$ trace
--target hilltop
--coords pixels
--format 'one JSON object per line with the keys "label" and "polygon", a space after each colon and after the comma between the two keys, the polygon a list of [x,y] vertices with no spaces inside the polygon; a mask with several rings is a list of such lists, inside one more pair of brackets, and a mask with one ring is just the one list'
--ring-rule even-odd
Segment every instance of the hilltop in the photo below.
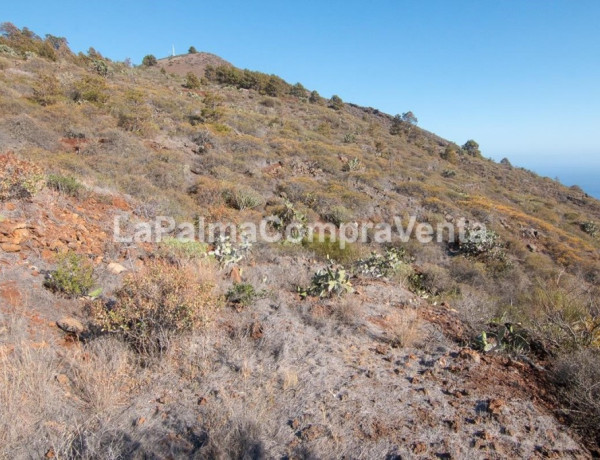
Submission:
{"label": "hilltop", "polygon": [[210,53],[202,52],[198,52],[190,54],[173,56],[157,60],[157,65],[159,68],[163,68],[169,73],[177,75],[184,76],[190,72],[194,73],[198,78],[203,78],[207,67],[231,66],[231,64],[218,56]]}
{"label": "hilltop", "polygon": [[[576,187],[567,187],[510,164],[488,160],[473,139],[453,143],[423,129],[407,106],[396,116],[328,97],[275,76],[239,68],[207,52],[150,60],[138,68],[103,57],[93,49],[75,56],[61,37],[41,37],[5,24],[0,42],[0,365],[0,457],[68,458],[390,458],[591,457],[598,454],[600,320],[598,314],[600,202]],[[170,217],[175,225],[230,224],[215,241],[180,241],[172,228],[158,241],[118,241],[114,236],[117,221],[121,235],[133,235],[149,223],[168,226]],[[235,226],[258,224],[275,215],[279,220],[268,231],[280,235],[293,224],[299,242],[247,241]],[[413,221],[442,229],[429,244],[418,242],[415,232],[405,241],[395,230]],[[337,239],[354,225],[366,227],[365,240],[340,245]],[[323,241],[308,238],[311,225],[329,226]],[[395,224],[390,240],[379,241],[382,227]],[[449,228],[463,228],[464,239],[449,236]]]}

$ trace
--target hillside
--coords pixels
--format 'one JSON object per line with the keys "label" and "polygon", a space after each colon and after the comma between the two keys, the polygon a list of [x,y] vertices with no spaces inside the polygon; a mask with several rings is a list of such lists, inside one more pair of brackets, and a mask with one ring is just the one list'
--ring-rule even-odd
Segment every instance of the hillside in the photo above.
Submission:
{"label": "hillside", "polygon": [[[409,110],[397,117],[328,97],[268,74],[238,69],[208,52],[178,56],[137,67],[107,59],[93,50],[75,55],[58,36],[44,39],[5,23],[0,48],[0,458],[380,458],[588,458],[599,455],[600,327],[598,288],[600,277],[600,202],[575,187],[568,188],[523,169],[486,159],[474,141],[463,140],[462,147],[420,128]],[[415,225],[404,240],[397,230],[414,222],[440,229],[427,244],[419,241]],[[214,241],[183,241],[177,238],[187,228],[194,238],[210,224],[222,226]],[[249,230],[274,216],[278,221],[265,227],[281,241],[254,238]],[[356,228],[366,229],[360,241],[336,241]],[[322,241],[309,238],[312,226],[328,229]],[[298,241],[283,241],[286,228]],[[462,229],[464,235],[452,237],[449,229]]]}

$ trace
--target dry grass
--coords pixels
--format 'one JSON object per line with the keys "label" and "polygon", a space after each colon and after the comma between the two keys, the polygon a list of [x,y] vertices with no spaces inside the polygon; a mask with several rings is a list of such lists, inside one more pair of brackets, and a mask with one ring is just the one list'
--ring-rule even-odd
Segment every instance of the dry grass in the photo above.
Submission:
{"label": "dry grass", "polygon": [[597,351],[587,350],[581,350],[577,352],[565,355],[558,359],[553,368],[552,375],[565,404],[564,412],[574,425],[593,439],[596,444],[600,442],[600,356]]}
{"label": "dry grass", "polygon": [[[112,338],[81,346],[75,345],[60,351],[44,342],[32,343],[25,339],[27,325],[22,316],[4,315],[0,320],[1,337],[3,344],[0,354],[0,458],[38,458],[48,451],[52,451],[60,458],[91,458],[100,456],[110,459],[109,446],[92,445],[91,440],[101,436],[124,406],[143,373],[137,368],[129,350]],[[78,444],[83,432],[91,441],[85,446]]]}
{"label": "dry grass", "polygon": [[397,347],[408,348],[417,346],[426,340],[426,335],[423,322],[414,309],[408,308],[394,311],[386,319],[386,330],[391,345]]}

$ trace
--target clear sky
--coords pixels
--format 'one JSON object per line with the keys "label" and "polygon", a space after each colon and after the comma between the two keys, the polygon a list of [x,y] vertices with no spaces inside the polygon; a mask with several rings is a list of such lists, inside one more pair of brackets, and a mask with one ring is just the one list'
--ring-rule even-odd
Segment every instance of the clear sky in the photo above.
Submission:
{"label": "clear sky", "polygon": [[392,114],[412,110],[418,118],[420,126],[460,144],[471,138],[479,142],[484,155],[499,160],[506,155],[512,162],[571,183],[569,167],[587,176],[583,185],[590,191],[600,173],[600,0],[532,0],[312,1],[292,2],[283,0],[211,2],[203,1],[54,1],[3,1],[0,20],[28,27],[41,35],[48,33],[67,37],[73,51],[85,51],[91,46],[115,61],[129,57],[138,64],[144,55],[167,56],[173,44],[177,54],[185,53],[191,44],[201,51],[213,52],[239,67],[277,74],[292,83],[297,81],[327,97],[337,93],[343,100],[374,107]]}

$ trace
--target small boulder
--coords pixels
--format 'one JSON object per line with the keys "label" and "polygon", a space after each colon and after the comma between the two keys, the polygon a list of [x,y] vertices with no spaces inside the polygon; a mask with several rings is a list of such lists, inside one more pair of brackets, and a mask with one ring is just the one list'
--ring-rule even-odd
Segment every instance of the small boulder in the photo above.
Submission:
{"label": "small boulder", "polygon": [[125,267],[118,263],[114,262],[108,264],[107,269],[112,273],[116,275],[120,274],[125,271],[128,271]]}
{"label": "small boulder", "polygon": [[78,335],[84,332],[85,328],[83,324],[78,320],[72,317],[65,317],[56,322],[56,325],[62,330],[66,332]]}
{"label": "small boulder", "polygon": [[234,284],[238,284],[242,282],[242,280],[239,268],[235,266],[231,269],[230,278]]}
{"label": "small boulder", "polygon": [[499,415],[502,411],[502,409],[505,405],[506,404],[504,400],[500,399],[491,399],[488,404],[488,412],[489,412],[494,415]]}
{"label": "small boulder", "polygon": [[479,353],[476,351],[469,348],[463,348],[459,353],[459,357],[465,361],[469,361],[475,363],[479,363],[481,359]]}
{"label": "small boulder", "polygon": [[2,243],[1,245],[0,243],[0,248],[5,252],[7,252],[12,253],[21,251],[21,246],[17,244],[9,243]]}

